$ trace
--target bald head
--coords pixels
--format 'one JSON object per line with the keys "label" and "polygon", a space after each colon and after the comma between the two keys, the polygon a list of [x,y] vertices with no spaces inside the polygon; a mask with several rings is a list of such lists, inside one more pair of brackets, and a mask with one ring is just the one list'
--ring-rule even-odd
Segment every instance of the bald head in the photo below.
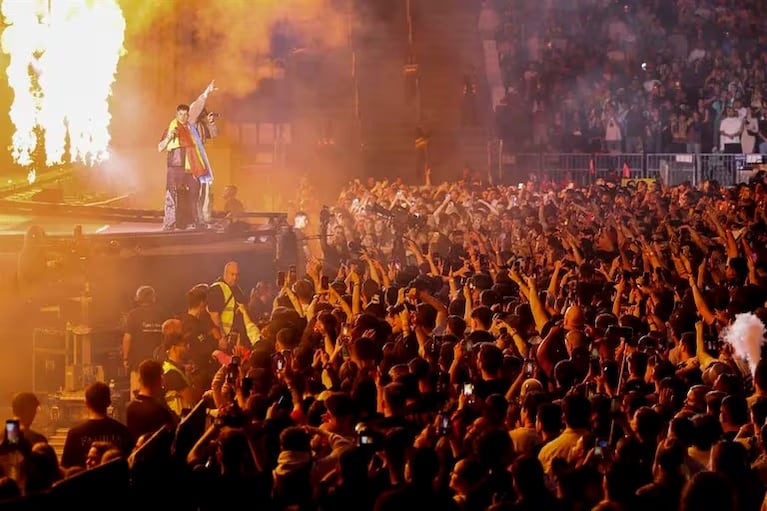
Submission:
{"label": "bald head", "polygon": [[571,305],[566,311],[564,315],[564,328],[567,330],[581,330],[584,328],[585,320],[583,312],[578,305]]}
{"label": "bald head", "polygon": [[223,278],[224,282],[230,286],[236,286],[239,280],[239,266],[237,262],[231,261],[225,265]]}
{"label": "bald head", "polygon": [[161,329],[162,335],[165,336],[172,334],[181,334],[182,330],[182,324],[181,320],[173,318],[174,319],[169,319],[163,322]]}

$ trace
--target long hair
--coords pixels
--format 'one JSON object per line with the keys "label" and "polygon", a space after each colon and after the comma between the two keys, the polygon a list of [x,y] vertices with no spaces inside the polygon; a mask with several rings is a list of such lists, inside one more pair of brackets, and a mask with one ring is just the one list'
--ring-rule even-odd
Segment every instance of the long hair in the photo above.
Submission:
{"label": "long hair", "polygon": [[195,126],[197,130],[202,142],[204,143],[212,138],[210,132],[207,122],[207,118],[210,113],[204,107],[200,114],[195,121]]}

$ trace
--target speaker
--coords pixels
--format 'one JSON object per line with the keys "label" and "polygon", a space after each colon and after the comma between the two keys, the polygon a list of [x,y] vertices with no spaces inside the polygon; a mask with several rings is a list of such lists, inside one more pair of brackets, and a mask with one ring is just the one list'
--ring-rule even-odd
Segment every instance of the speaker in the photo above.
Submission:
{"label": "speaker", "polygon": [[66,369],[66,333],[62,330],[45,329],[39,328],[33,330],[33,366],[32,370],[33,380],[33,393],[50,393],[59,391],[64,385]]}

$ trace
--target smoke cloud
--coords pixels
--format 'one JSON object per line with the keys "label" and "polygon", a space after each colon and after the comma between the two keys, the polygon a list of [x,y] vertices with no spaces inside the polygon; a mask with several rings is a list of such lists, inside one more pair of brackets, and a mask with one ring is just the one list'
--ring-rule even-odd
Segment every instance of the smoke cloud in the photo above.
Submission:
{"label": "smoke cloud", "polygon": [[[265,77],[272,76],[273,68],[268,58],[272,51],[272,42],[276,32],[287,34],[294,46],[321,50],[339,46],[346,41],[346,22],[343,14],[333,6],[330,0],[230,0],[222,1],[196,0],[149,2],[122,1],[126,17],[128,34],[126,45],[127,51],[152,52],[143,42],[148,38],[161,37],[175,40],[169,45],[175,55],[175,61],[183,65],[183,81],[195,90],[203,88],[213,77],[225,95],[241,98],[257,90],[259,81]],[[155,55],[141,55],[147,58],[159,58]]]}
{"label": "smoke cloud", "polygon": [[750,368],[753,374],[761,357],[761,350],[762,346],[765,342],[765,325],[756,315],[749,313],[737,314],[735,321],[727,328],[722,333],[723,340],[732,346],[736,356],[748,362]]}

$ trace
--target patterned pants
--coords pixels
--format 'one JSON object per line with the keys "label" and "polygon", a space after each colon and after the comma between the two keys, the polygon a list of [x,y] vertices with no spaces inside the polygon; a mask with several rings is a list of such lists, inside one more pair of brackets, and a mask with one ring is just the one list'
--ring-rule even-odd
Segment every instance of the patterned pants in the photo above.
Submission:
{"label": "patterned pants", "polygon": [[212,192],[212,184],[204,181],[199,181],[199,192],[196,205],[197,209],[197,219],[202,224],[208,224],[211,222],[212,212],[212,203],[213,199]]}
{"label": "patterned pants", "polygon": [[199,194],[199,181],[190,174],[186,172],[184,168],[174,167],[168,167],[166,177],[166,189],[163,226],[163,230],[183,229],[190,225],[195,225],[197,221],[197,198]]}

